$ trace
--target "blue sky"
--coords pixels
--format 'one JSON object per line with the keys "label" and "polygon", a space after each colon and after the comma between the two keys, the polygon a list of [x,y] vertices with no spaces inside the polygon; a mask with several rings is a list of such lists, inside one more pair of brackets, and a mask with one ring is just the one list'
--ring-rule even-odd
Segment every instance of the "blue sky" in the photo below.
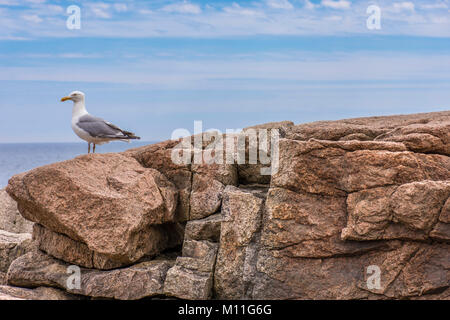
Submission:
{"label": "blue sky", "polygon": [[[60,103],[59,99],[75,89],[86,92],[88,110],[140,135],[147,141],[168,139],[174,129],[185,128],[193,132],[193,120],[202,120],[204,128],[233,129],[270,121],[292,120],[296,123],[363,116],[450,110],[450,0],[374,1],[320,0],[193,1],[88,1],[0,0],[0,142],[31,142],[78,141],[70,129],[71,103]],[[67,7],[74,4],[81,8],[81,30],[66,29]],[[381,10],[381,30],[369,30],[366,26],[368,5],[377,5]]]}

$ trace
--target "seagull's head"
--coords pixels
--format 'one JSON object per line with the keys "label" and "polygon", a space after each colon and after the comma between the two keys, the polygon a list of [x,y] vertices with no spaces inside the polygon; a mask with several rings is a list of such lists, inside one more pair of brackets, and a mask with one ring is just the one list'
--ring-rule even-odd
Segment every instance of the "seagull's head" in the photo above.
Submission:
{"label": "seagull's head", "polygon": [[71,101],[76,102],[84,101],[85,96],[83,92],[79,91],[73,91],[67,96],[62,98],[61,101],[62,102],[69,100],[73,100]]}

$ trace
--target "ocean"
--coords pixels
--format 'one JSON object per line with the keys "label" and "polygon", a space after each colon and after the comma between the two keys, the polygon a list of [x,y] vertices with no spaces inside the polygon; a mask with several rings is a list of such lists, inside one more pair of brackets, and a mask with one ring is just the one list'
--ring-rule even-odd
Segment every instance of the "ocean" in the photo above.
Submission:
{"label": "ocean", "polygon": [[[10,177],[16,174],[27,171],[40,166],[70,159],[83,154],[87,154],[87,143],[75,143],[0,143],[0,189],[4,188],[7,184]],[[121,152],[129,149],[151,144],[156,142],[134,141],[130,143],[118,142],[114,142],[102,145],[96,147],[96,153],[100,153]]]}

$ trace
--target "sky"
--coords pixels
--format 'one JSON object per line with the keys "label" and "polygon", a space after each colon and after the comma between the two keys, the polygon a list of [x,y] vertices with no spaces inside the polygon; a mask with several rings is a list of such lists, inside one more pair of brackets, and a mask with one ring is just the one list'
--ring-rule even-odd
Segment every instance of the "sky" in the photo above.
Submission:
{"label": "sky", "polygon": [[[183,128],[193,133],[195,119],[203,122],[203,129],[236,129],[266,122],[288,120],[298,123],[356,117],[450,110],[450,0],[372,1],[329,0],[290,0],[224,1],[203,0],[105,1],[0,0],[0,143],[15,142],[70,142],[79,141],[70,128],[72,102],[61,103],[60,98],[77,89],[85,92],[87,110],[139,135],[146,141],[168,140],[175,129]],[[80,8],[80,29],[68,29],[67,22],[71,13],[66,10],[73,4]],[[367,21],[373,12],[366,12],[370,5],[380,9],[380,28],[367,28]]]}

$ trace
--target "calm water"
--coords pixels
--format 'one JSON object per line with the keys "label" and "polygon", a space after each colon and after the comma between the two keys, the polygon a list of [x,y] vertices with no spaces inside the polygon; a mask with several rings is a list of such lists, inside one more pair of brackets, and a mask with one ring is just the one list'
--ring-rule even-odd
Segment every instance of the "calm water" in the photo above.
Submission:
{"label": "calm water", "polygon": [[[0,189],[6,186],[10,177],[16,174],[44,165],[60,161],[71,159],[79,155],[87,153],[87,143],[24,143],[12,144],[0,144]],[[155,142],[133,142],[129,143],[119,142],[114,142],[96,147],[96,153],[120,152],[128,149],[150,144]]]}

